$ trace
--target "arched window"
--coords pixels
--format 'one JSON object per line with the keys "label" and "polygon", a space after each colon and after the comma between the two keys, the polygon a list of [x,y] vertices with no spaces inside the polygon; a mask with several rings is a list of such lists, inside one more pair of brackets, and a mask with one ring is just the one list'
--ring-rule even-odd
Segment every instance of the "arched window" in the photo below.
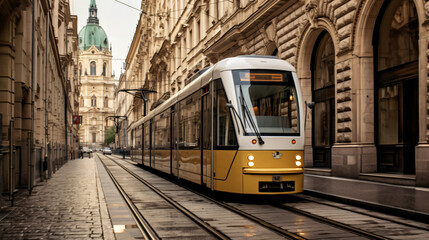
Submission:
{"label": "arched window", "polygon": [[314,103],[312,137],[314,167],[325,168],[331,168],[331,147],[333,146],[335,138],[335,86],[334,81],[335,77],[334,73],[335,65],[335,50],[332,38],[327,31],[323,31],[318,38],[313,53],[311,68],[312,72],[312,96]]}
{"label": "arched window", "polygon": [[419,88],[418,84],[419,74],[419,48],[418,44],[419,38],[419,25],[416,7],[413,0],[392,0],[386,2],[380,12],[374,33],[375,79],[374,88],[375,104],[375,140],[377,148],[377,163],[379,172],[395,172],[409,174],[415,174],[415,148],[418,142],[419,111],[418,104]]}
{"label": "arched window", "polygon": [[317,49],[315,53],[315,64],[313,65],[314,71],[314,90],[324,88],[330,86],[334,84],[334,74],[335,52],[334,45],[332,39],[326,31],[321,38]]}
{"label": "arched window", "polygon": [[105,63],[103,63],[103,67],[102,76],[106,76],[106,70],[107,64]]}
{"label": "arched window", "polygon": [[79,76],[82,76],[82,65],[83,64],[79,63]]}
{"label": "arched window", "polygon": [[396,0],[387,6],[383,17],[380,23],[378,35],[379,35],[378,54],[378,71],[380,71],[401,65],[410,62],[417,61],[418,57],[418,35],[419,31],[418,29],[417,12],[412,0]]}
{"label": "arched window", "polygon": [[97,106],[96,101],[96,96],[94,96],[96,95],[92,96],[91,101],[91,107],[96,107]]}
{"label": "arched window", "polygon": [[80,104],[79,102],[80,106],[80,107],[84,107],[84,97],[82,96],[80,96]]}
{"label": "arched window", "polygon": [[94,61],[90,63],[90,74],[91,76],[95,76],[96,74],[96,64]]}
{"label": "arched window", "polygon": [[235,0],[235,8],[238,9],[242,6],[241,5],[240,0]]}
{"label": "arched window", "polygon": [[108,98],[109,97],[105,96],[104,101],[104,107],[106,108],[110,107],[108,105]]}

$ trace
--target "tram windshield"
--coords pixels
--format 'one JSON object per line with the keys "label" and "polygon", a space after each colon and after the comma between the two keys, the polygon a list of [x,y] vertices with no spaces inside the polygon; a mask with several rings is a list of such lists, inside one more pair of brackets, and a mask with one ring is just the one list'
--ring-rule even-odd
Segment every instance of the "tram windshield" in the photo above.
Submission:
{"label": "tram windshield", "polygon": [[257,135],[258,130],[262,136],[294,136],[299,135],[299,113],[296,89],[291,72],[281,71],[259,70],[234,70],[233,74],[238,103],[240,110],[238,111],[243,122],[246,133],[246,135]]}

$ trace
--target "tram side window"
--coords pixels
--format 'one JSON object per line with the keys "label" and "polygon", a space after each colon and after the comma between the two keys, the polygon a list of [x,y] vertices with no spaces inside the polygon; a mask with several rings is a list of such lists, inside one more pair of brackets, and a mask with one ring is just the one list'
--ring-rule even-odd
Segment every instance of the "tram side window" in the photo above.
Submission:
{"label": "tram side window", "polygon": [[151,134],[150,127],[150,122],[146,122],[144,125],[144,148],[145,150],[149,150],[150,148],[150,132]]}
{"label": "tram side window", "polygon": [[180,118],[179,133],[179,142],[180,146],[184,147],[199,148],[200,144],[199,138],[200,136],[200,127],[201,123],[200,116],[201,115],[200,92],[196,92],[190,96],[180,102],[180,113],[179,120]]}
{"label": "tram side window", "polygon": [[216,123],[216,132],[215,130],[216,138],[216,147],[229,147],[236,148],[238,145],[236,135],[230,113],[229,109],[226,107],[227,99],[225,91],[222,83],[220,79],[216,81],[216,101],[215,99],[216,107],[215,111],[216,115],[215,117]]}
{"label": "tram side window", "polygon": [[170,114],[169,110],[162,112],[162,114],[158,115],[154,118],[154,123],[155,139],[154,143],[155,143],[154,149],[169,149],[170,147]]}
{"label": "tram side window", "polygon": [[141,150],[141,140],[142,126],[137,127],[134,133],[135,137],[133,149],[140,150]]}

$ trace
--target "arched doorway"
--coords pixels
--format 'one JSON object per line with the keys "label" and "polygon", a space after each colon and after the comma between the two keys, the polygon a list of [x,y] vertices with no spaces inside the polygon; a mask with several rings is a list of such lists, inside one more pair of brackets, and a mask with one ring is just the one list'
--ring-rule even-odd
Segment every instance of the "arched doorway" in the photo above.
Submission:
{"label": "arched doorway", "polygon": [[335,59],[335,50],[332,38],[327,31],[322,31],[317,40],[313,51],[311,64],[312,82],[312,98],[314,102],[312,132],[313,160],[313,167],[322,168],[331,168],[331,149],[334,143],[335,137],[335,77],[334,73]]}
{"label": "arched doorway", "polygon": [[374,59],[375,79],[374,83],[375,109],[375,136],[377,151],[377,166],[379,172],[408,173],[415,174],[415,147],[418,141],[418,38],[419,33],[417,13],[416,8],[412,0],[393,0],[385,2],[378,16],[373,39],[374,49]]}

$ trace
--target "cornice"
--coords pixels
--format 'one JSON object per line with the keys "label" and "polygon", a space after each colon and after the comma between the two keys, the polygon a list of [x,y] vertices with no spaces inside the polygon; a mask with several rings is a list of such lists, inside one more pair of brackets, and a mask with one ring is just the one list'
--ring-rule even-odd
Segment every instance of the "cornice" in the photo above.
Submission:
{"label": "cornice", "polygon": [[[273,19],[278,15],[273,13],[280,12],[288,8],[298,1],[280,0],[267,0],[258,7],[256,11],[249,15],[251,16],[245,18],[245,20],[236,25],[232,26],[223,34],[211,45],[207,47],[204,51],[205,54],[210,54],[222,52],[233,46],[237,40],[243,39],[247,35],[249,35],[256,31],[260,28],[258,26]],[[242,17],[239,13],[240,12],[246,11],[246,9],[239,9],[227,19],[222,24],[221,28],[227,26],[237,18]],[[249,4],[246,8],[251,8],[255,6]]]}

